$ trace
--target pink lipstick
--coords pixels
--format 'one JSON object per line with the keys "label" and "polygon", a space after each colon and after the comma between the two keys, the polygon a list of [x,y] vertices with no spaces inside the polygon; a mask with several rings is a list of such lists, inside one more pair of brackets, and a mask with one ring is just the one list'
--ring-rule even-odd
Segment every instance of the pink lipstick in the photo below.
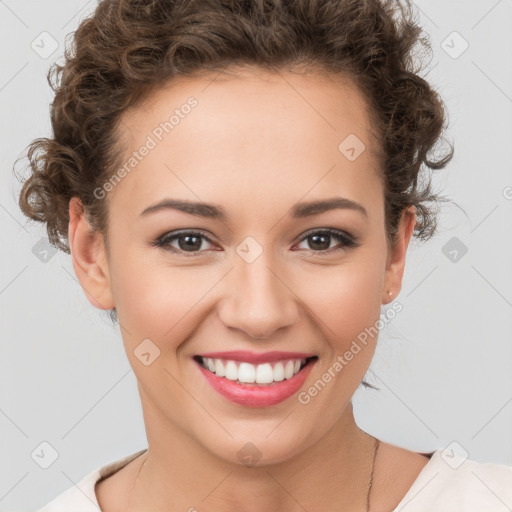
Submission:
{"label": "pink lipstick", "polygon": [[288,399],[300,389],[310,372],[318,357],[310,353],[273,351],[259,354],[245,351],[206,352],[193,358],[199,370],[212,388],[225,398],[237,404],[252,407],[266,407],[274,405]]}

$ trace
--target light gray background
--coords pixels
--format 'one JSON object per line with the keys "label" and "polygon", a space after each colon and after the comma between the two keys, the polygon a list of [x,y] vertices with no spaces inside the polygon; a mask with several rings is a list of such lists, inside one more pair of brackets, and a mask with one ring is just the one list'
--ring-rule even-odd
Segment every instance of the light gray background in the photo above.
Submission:
{"label": "light gray background", "polygon": [[[405,309],[381,332],[377,352],[367,378],[383,391],[359,389],[354,398],[356,418],[361,428],[384,440],[419,452],[451,447],[474,460],[512,465],[512,115],[512,0],[421,0],[416,3],[422,24],[430,35],[435,54],[426,77],[441,93],[449,109],[449,137],[455,141],[455,156],[447,170],[439,171],[438,186],[468,213],[466,217],[457,207],[447,206],[442,209],[439,234],[426,245],[413,244],[409,250],[403,289],[397,299]],[[33,138],[49,135],[49,105],[52,95],[45,78],[49,64],[62,55],[64,39],[95,6],[96,1],[70,0],[54,1],[0,0],[0,48],[2,59],[0,74],[2,181],[0,207],[2,234],[0,276],[2,397],[0,414],[1,440],[0,508],[3,512],[34,510],[68,488],[96,467],[147,447],[135,378],[127,362],[118,328],[112,327],[105,313],[94,309],[86,299],[74,275],[69,256],[59,252],[44,263],[36,246],[45,235],[44,228],[26,221],[16,205],[20,184],[12,177],[12,164]],[[30,455],[45,441],[51,444],[60,456],[48,469],[42,469]],[[59,43],[56,51],[44,60],[30,45],[42,45],[40,33],[46,31]],[[442,250],[454,236],[469,251],[454,262]],[[470,44],[467,50],[455,59],[463,43],[455,31]]]}

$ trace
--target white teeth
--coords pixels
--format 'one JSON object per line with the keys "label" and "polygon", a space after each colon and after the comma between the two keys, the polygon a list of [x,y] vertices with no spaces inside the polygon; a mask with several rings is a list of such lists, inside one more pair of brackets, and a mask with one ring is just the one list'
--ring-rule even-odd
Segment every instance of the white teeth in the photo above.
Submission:
{"label": "white teeth", "polygon": [[285,377],[284,372],[284,367],[282,363],[278,362],[274,367],[274,380],[276,381],[280,381],[284,380]]}
{"label": "white teeth", "polygon": [[250,383],[254,383],[256,379],[256,369],[254,365],[245,362],[241,362],[238,368],[238,378],[240,382]]}
{"label": "white teeth", "polygon": [[225,367],[225,378],[229,379],[230,380],[237,380],[238,378],[238,369],[236,363],[233,361],[227,361],[227,363]]}
{"label": "white teeth", "polygon": [[290,379],[293,376],[294,372],[294,361],[291,361],[291,360],[287,362],[284,371],[284,375],[286,379]]}
{"label": "white teeth", "polygon": [[225,376],[225,371],[224,366],[221,360],[217,359],[215,360],[208,358],[209,360],[214,361],[214,370],[210,370],[217,374],[217,376],[221,377]]}
{"label": "white teeth", "polygon": [[220,377],[224,377],[230,380],[242,383],[270,384],[273,382],[278,382],[291,378],[300,371],[301,367],[305,360],[295,359],[280,361],[273,363],[264,363],[256,365],[246,362],[238,362],[231,360],[225,360],[209,358],[203,358],[203,366],[213,373]]}
{"label": "white teeth", "polygon": [[273,382],[274,378],[274,372],[271,365],[268,363],[264,363],[266,364],[261,364],[257,366],[256,375],[256,382],[261,384],[265,384]]}

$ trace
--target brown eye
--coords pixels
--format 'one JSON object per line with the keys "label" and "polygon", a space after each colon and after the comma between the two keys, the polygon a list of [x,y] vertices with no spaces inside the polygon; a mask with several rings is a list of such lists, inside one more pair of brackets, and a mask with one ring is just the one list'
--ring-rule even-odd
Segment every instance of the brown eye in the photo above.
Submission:
{"label": "brown eye", "polygon": [[[322,230],[319,230],[306,234],[301,241],[307,241],[310,249],[314,252],[326,252],[332,249],[336,250],[345,249],[356,246],[357,244],[353,237],[340,231],[331,229],[326,229]],[[333,239],[338,241],[338,246],[331,247],[332,238]]]}
{"label": "brown eye", "polygon": [[[156,246],[172,252],[181,253],[190,253],[188,255],[196,255],[196,253],[201,252],[206,249],[202,249],[203,241],[212,242],[204,235],[197,232],[182,232],[178,233],[168,233],[158,238],[154,244]],[[178,241],[175,246],[171,245],[174,241]]]}
{"label": "brown eye", "polygon": [[[212,244],[211,240],[202,233],[193,231],[184,231],[180,232],[173,232],[167,233],[158,238],[152,245],[176,254],[186,256],[197,256],[206,251],[203,245],[204,240],[208,243]],[[307,233],[300,241],[307,241],[308,245],[308,249],[316,253],[328,253],[347,249],[358,245],[357,241],[349,234],[329,228],[329,229],[318,230]],[[332,247],[331,245],[333,239],[339,243]]]}

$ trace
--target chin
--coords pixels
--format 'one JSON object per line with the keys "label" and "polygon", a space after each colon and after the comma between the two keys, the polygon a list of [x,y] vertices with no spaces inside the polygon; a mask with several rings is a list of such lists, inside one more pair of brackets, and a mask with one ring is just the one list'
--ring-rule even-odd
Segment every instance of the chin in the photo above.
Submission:
{"label": "chin", "polygon": [[259,467],[279,464],[291,460],[305,450],[309,445],[313,443],[315,439],[308,440],[308,436],[301,435],[297,432],[276,429],[268,435],[267,429],[260,428],[258,432],[251,436],[241,432],[237,435],[231,431],[233,439],[226,435],[221,444],[217,439],[208,440],[211,442],[204,445],[217,457],[230,463],[248,467]]}

